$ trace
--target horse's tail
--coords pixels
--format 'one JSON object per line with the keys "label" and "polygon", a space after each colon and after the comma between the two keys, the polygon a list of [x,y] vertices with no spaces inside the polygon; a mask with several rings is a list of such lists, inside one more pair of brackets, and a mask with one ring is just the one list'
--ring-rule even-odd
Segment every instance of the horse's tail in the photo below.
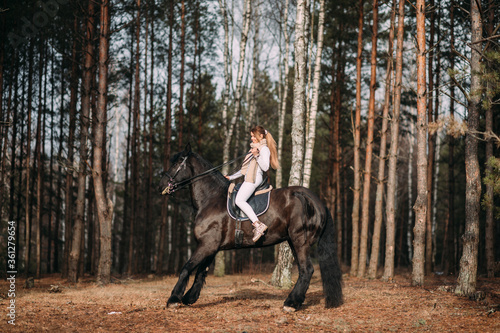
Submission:
{"label": "horse's tail", "polygon": [[321,274],[323,286],[323,290],[325,295],[325,308],[338,307],[343,303],[342,282],[342,273],[337,255],[337,247],[334,228],[334,221],[327,207],[325,205],[326,215],[325,217],[326,221],[322,232],[320,235],[318,243],[318,255]]}

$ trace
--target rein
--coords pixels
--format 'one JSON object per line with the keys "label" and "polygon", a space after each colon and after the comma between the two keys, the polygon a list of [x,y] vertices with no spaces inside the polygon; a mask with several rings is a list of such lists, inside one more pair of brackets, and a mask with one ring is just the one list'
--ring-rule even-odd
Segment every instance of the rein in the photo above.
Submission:
{"label": "rein", "polygon": [[178,182],[180,183],[175,183],[174,180],[181,168],[186,168],[186,161],[188,156],[184,157],[183,160],[175,172],[173,176],[169,176],[167,172],[166,175],[170,177],[169,183],[168,183],[167,187],[163,190],[162,195],[171,194],[178,190],[190,185],[197,179],[207,175],[218,169],[222,168],[223,166],[231,164],[244,157],[248,154],[246,153],[234,159],[227,162],[221,164],[206,171],[185,180]]}

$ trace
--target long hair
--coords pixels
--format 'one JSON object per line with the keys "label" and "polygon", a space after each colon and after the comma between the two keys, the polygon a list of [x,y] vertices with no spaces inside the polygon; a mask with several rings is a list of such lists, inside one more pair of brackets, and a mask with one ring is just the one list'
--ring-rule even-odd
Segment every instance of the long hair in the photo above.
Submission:
{"label": "long hair", "polygon": [[276,170],[280,167],[279,164],[277,150],[276,146],[277,146],[276,142],[270,132],[265,129],[262,126],[258,125],[251,129],[251,133],[255,133],[254,134],[258,133],[262,135],[266,139],[268,148],[269,148],[270,152],[270,164],[272,168]]}

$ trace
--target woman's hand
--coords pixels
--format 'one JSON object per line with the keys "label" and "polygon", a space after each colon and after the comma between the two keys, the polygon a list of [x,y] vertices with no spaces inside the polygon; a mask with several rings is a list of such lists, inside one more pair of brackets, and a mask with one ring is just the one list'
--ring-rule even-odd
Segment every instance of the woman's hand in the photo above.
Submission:
{"label": "woman's hand", "polygon": [[226,175],[225,178],[228,180],[230,180],[230,177]]}
{"label": "woman's hand", "polygon": [[259,149],[256,148],[252,148],[251,151],[251,152],[256,158],[259,154]]}

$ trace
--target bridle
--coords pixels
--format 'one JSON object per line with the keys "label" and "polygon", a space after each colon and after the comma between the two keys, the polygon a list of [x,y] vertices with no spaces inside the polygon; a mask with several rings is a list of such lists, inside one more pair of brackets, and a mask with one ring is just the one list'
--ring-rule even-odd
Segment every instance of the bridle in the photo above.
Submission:
{"label": "bridle", "polygon": [[183,188],[193,183],[197,179],[201,177],[205,176],[222,167],[233,163],[242,158],[246,156],[246,153],[230,161],[221,164],[206,171],[185,180],[178,182],[173,181],[181,169],[186,169],[186,161],[189,155],[183,157],[182,161],[177,168],[173,175],[171,177],[166,171],[163,176],[168,176],[169,180],[167,185],[161,194],[166,195],[172,194],[178,190]]}
{"label": "bridle", "polygon": [[169,177],[169,180],[167,185],[163,191],[162,190],[162,195],[171,194],[176,191],[178,184],[174,182],[174,179],[180,171],[181,169],[185,169],[186,165],[186,161],[188,157],[189,156],[185,156],[174,173],[171,177],[166,171],[164,175]]}

